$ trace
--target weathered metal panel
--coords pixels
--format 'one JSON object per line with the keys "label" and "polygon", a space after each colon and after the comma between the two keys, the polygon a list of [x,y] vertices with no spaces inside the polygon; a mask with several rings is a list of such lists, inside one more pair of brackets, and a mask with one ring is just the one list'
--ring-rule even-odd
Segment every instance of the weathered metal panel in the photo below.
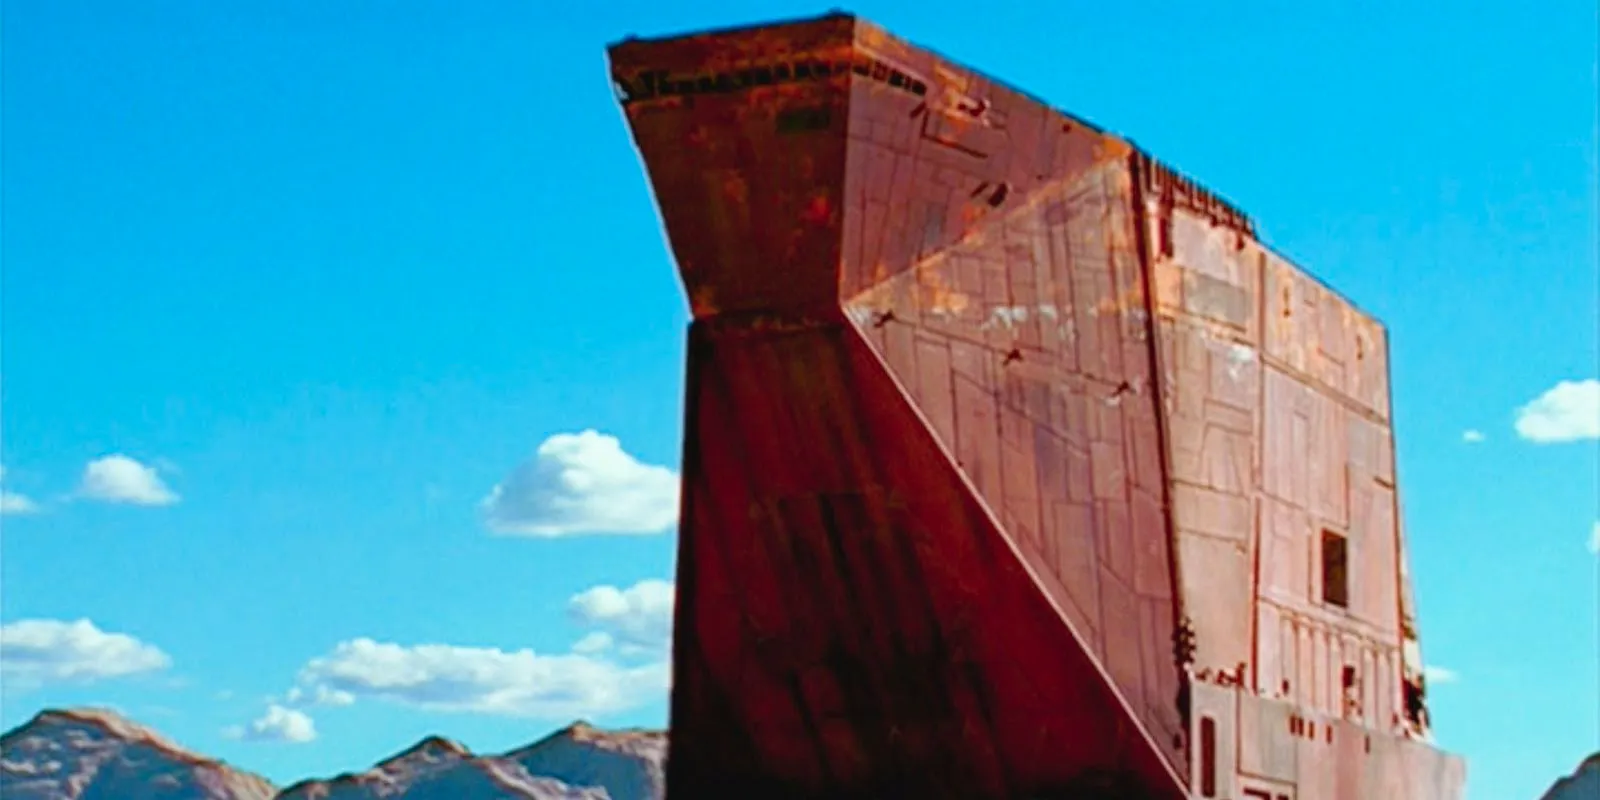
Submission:
{"label": "weathered metal panel", "polygon": [[1290,704],[1264,699],[1246,694],[1238,696],[1239,732],[1238,739],[1239,757],[1239,771],[1244,775],[1293,784],[1296,780],[1298,749],[1291,724],[1294,711]]}
{"label": "weathered metal panel", "polygon": [[836,16],[789,26],[685,37],[665,42],[626,41],[610,49],[613,75],[628,99],[628,113],[690,301],[697,315],[799,304],[828,304],[835,301],[840,259],[843,176],[845,172],[854,21]]}
{"label": "weathered metal panel", "polygon": [[1129,710],[1024,565],[1009,539],[902,390],[841,313],[830,319],[783,318],[757,324],[700,320],[693,328],[680,566],[696,588],[679,600],[674,668],[674,751],[668,767],[671,792],[688,798],[735,791],[750,796],[884,796],[1011,797],[1063,791],[1090,770],[1114,771],[1153,797],[1183,797],[1157,746],[1126,721]]}
{"label": "weathered metal panel", "polygon": [[[1405,579],[1394,554],[1404,551],[1398,539],[1383,329],[1337,295],[1249,238],[1151,196],[1152,273],[1161,312],[1156,329],[1164,356],[1160,376],[1174,484],[1172,514],[1177,533],[1183,608],[1195,619],[1197,676],[1202,680],[1226,674],[1240,660],[1253,666],[1250,691],[1269,697],[1284,696],[1301,715],[1368,726],[1359,751],[1324,734],[1318,738],[1258,725],[1253,717],[1241,722],[1245,759],[1266,772],[1275,741],[1296,740],[1298,797],[1359,798],[1368,734],[1388,741],[1399,695]],[[1325,603],[1321,551],[1324,532],[1345,536],[1348,550],[1348,608]],[[1411,785],[1395,797],[1450,797],[1448,785]],[[1247,443],[1248,456],[1233,451],[1234,436]]]}
{"label": "weathered metal panel", "polygon": [[[862,34],[862,48],[883,61],[945,81],[946,96],[917,98],[865,81],[853,88],[851,157],[865,166],[888,152],[911,160],[910,171],[941,169],[958,183],[947,191],[927,195],[919,184],[887,185],[882,171],[851,169],[846,176],[846,208],[858,207],[858,199],[885,195],[891,205],[930,208],[951,203],[944,226],[920,232],[922,247],[853,262],[847,251],[842,274],[871,277],[843,284],[846,309],[862,330],[913,331],[919,341],[944,342],[952,356],[949,398],[927,397],[920,388],[946,385],[894,343],[901,334],[888,334],[880,353],[901,385],[916,387],[918,404],[955,408],[953,429],[944,440],[1014,543],[1054,579],[1043,584],[1115,679],[1118,688],[1181,772],[1183,727],[1177,711],[1178,671],[1171,657],[1173,581],[1166,523],[1143,282],[1134,236],[1127,147],[1082,128],[1064,130],[1066,120],[1021,97],[885,36]],[[930,123],[904,154],[862,132],[875,119],[930,119]]]}
{"label": "weathered metal panel", "polygon": [[[1211,753],[1199,746],[1191,749],[1190,775],[1194,776],[1190,794],[1195,797],[1235,798],[1239,796],[1236,786],[1239,761],[1238,745],[1240,741],[1237,695],[1231,690],[1203,684],[1193,686],[1192,703],[1192,726],[1191,739],[1197,743],[1202,741],[1201,726],[1209,720],[1215,727],[1215,746]],[[1214,794],[1206,795],[1202,791],[1206,786],[1201,782],[1208,771],[1213,775]]]}
{"label": "weathered metal panel", "polygon": [[1464,762],[1458,757],[1440,751],[1424,743],[1412,740],[1400,740],[1398,747],[1405,776],[1402,792],[1399,796],[1414,797],[1440,796],[1459,797],[1463,793],[1466,779]]}

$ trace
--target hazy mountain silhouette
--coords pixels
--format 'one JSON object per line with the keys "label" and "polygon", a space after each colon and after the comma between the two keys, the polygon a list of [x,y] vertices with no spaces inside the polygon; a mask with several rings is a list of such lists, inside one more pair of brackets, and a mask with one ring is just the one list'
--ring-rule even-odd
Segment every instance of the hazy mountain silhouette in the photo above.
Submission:
{"label": "hazy mountain silhouette", "polygon": [[169,800],[473,800],[492,798],[514,800],[655,800],[664,796],[665,732],[636,730],[605,732],[580,721],[527,746],[497,755],[475,755],[457,742],[432,736],[362,772],[302,781],[281,791],[264,778],[182,748],[149,729],[107,710],[47,710],[0,738],[0,796],[10,800],[102,800],[138,798]]}
{"label": "hazy mountain silhouette", "polygon": [[1600,751],[1586,758],[1571,775],[1558,779],[1539,800],[1593,800],[1600,797]]}

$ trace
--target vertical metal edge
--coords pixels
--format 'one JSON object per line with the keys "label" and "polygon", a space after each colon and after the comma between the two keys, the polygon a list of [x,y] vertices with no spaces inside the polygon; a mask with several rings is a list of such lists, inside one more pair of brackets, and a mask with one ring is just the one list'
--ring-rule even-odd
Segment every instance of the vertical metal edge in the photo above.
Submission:
{"label": "vertical metal edge", "polygon": [[[1146,341],[1152,372],[1152,388],[1155,393],[1155,424],[1162,475],[1161,500],[1168,543],[1168,557],[1172,586],[1173,628],[1175,636],[1182,630],[1186,614],[1178,539],[1171,485],[1173,471],[1165,396],[1168,382],[1161,350],[1159,317],[1154,296],[1152,274],[1154,268],[1149,239],[1149,216],[1145,202],[1146,156],[1138,147],[1131,147],[1129,161],[1133,222],[1136,227],[1134,239],[1139,263],[1139,273],[1148,330]],[[1190,715],[1187,704],[1174,697],[1183,729],[1183,755],[1191,761],[1193,744],[1189,735]],[[1172,658],[1178,679],[1180,697],[1188,696],[1190,680],[1187,672],[1174,651]],[[1186,783],[1192,785],[1193,774]]]}

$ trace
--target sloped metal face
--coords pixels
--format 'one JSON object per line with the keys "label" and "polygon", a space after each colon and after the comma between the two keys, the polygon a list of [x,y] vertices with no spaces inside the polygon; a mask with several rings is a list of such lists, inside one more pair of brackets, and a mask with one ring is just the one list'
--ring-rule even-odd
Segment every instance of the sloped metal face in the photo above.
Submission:
{"label": "sloped metal face", "polygon": [[1178,772],[1188,772],[1173,642],[1176,619],[1150,321],[1138,243],[1128,146],[1005,88],[864,25],[856,40],[863,53],[931,83],[923,99],[871,80],[852,84],[841,291],[847,312],[917,405],[1031,568]]}
{"label": "sloped metal face", "polygon": [[773,317],[758,325],[742,319],[697,321],[691,333],[684,511],[680,537],[669,792],[674,796],[841,797],[1055,797],[1182,798],[1181,786],[1029,569],[881,362],[840,312],[828,317]]}
{"label": "sloped metal face", "polygon": [[847,17],[831,17],[792,25],[653,41],[624,42],[610,49],[612,72],[638,147],[644,159],[693,312],[697,316],[771,309],[836,305],[848,103],[855,21]]}

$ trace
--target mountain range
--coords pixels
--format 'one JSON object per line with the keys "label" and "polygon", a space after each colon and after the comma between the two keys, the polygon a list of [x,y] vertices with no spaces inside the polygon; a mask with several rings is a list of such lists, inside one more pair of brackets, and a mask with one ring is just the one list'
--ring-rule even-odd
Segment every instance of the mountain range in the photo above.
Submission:
{"label": "mountain range", "polygon": [[1571,775],[1558,779],[1540,800],[1593,800],[1600,797],[1600,752],[1596,752],[1585,759]]}
{"label": "mountain range", "polygon": [[[10,800],[384,800],[663,800],[668,737],[665,731],[633,730],[605,731],[579,721],[526,746],[496,755],[476,755],[457,742],[432,736],[362,772],[302,781],[282,789],[265,778],[185,749],[152,730],[109,711],[94,709],[46,710],[0,738],[0,798]],[[1585,759],[1573,773],[1556,781],[1540,800],[1600,799],[1600,752]]]}
{"label": "mountain range", "polygon": [[454,741],[432,736],[362,772],[302,781],[282,790],[264,778],[183,748],[152,730],[103,709],[46,710],[0,738],[0,796],[10,800],[101,800],[143,798],[166,800],[484,800],[656,800],[663,797],[667,733],[643,730],[603,731],[580,721],[532,744],[497,755],[477,755]]}

